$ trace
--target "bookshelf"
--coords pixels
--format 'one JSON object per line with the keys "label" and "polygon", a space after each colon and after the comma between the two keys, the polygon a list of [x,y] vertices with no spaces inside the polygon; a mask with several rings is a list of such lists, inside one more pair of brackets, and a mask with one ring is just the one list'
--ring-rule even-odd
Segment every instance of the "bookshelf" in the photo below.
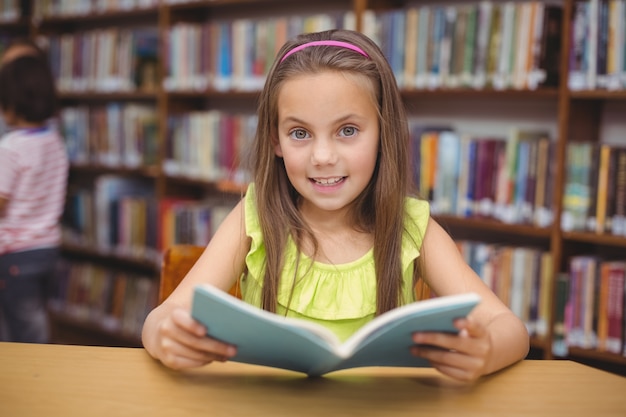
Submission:
{"label": "bookshelf", "polygon": [[[228,30],[219,25],[243,20],[256,23],[252,28],[239,22],[240,31],[255,30],[261,34],[279,30],[278,16],[318,16],[318,22],[307,24],[318,29],[328,24],[352,27],[384,38],[385,32],[375,32],[380,26],[371,26],[375,16],[390,15],[401,9],[406,19],[408,10],[436,4],[431,1],[353,0],[310,2],[291,2],[284,0],[199,0],[195,1],[135,2],[137,7],[122,10],[102,9],[83,15],[72,13],[41,14],[41,9],[31,8],[29,2],[22,2],[27,18],[21,23],[0,23],[1,34],[18,26],[34,35],[50,38],[109,29],[153,28],[158,35],[157,67],[153,68],[156,81],[151,89],[63,90],[62,99],[65,107],[107,108],[109,104],[149,106],[154,110],[152,163],[127,166],[88,161],[72,165],[71,184],[89,187],[101,176],[114,175],[145,180],[156,204],[167,200],[177,202],[204,200],[208,195],[224,207],[239,196],[246,173],[217,168],[211,174],[179,168],[192,166],[190,160],[173,158],[171,120],[179,116],[182,124],[192,123],[186,118],[196,112],[201,125],[215,113],[250,117],[254,114],[259,82],[258,73],[248,79],[229,78],[215,62],[193,61],[185,68],[179,67],[181,50],[175,51],[172,46],[179,44],[197,48],[202,37]],[[561,357],[553,352],[553,344],[560,337],[553,324],[559,315],[557,275],[569,272],[570,257],[580,255],[601,255],[608,260],[624,260],[625,236],[561,227],[568,176],[568,148],[571,143],[586,141],[624,146],[624,122],[618,117],[626,108],[626,89],[570,88],[570,75],[573,70],[570,57],[572,22],[581,4],[592,4],[588,1],[562,0],[539,3],[562,6],[562,26],[556,40],[561,52],[555,59],[558,82],[533,89],[512,85],[498,89],[487,86],[451,87],[444,82],[433,88],[409,82],[401,86],[410,117],[427,124],[455,124],[454,129],[476,136],[508,136],[508,129],[512,123],[523,129],[536,128],[547,132],[553,148],[549,159],[551,191],[548,197],[553,216],[550,224],[539,227],[527,222],[504,222],[485,215],[467,217],[446,213],[437,214],[437,218],[456,240],[480,239],[495,244],[528,246],[550,253],[553,265],[549,290],[551,306],[546,334],[532,339],[533,356],[545,358]],[[113,266],[151,276],[156,280],[158,266],[156,260],[97,250],[78,243],[66,246],[67,256]],[[571,346],[565,356],[626,374],[626,361],[623,355]],[[459,9],[479,2],[464,0],[457,2]],[[242,69],[232,62],[234,75]],[[209,52],[216,45],[202,45]],[[191,49],[186,54],[202,56]],[[305,23],[291,23],[301,29]],[[260,43],[248,47],[261,48]]]}

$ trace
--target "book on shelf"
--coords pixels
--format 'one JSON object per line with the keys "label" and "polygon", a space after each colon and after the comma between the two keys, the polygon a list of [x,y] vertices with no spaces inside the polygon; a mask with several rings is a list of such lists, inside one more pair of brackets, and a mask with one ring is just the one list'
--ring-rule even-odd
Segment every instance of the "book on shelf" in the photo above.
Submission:
{"label": "book on shelf", "polygon": [[621,354],[623,350],[624,321],[624,306],[626,271],[626,261],[607,261],[595,256],[583,255],[571,257],[568,276],[568,292],[566,300],[563,332],[567,346],[590,349],[617,354]]}
{"label": "book on shelf", "polygon": [[157,247],[160,252],[175,244],[191,244],[205,247],[223,220],[236,204],[234,199],[229,203],[223,200],[211,199],[196,200],[179,197],[168,197],[158,200],[158,222]]}
{"label": "book on shelf", "polygon": [[419,21],[419,16],[417,8],[409,8],[406,12],[405,32],[406,48],[404,54],[403,79],[405,88],[415,88],[415,80],[417,56],[417,44]]}
{"label": "book on shelf", "polygon": [[554,277],[553,270],[553,258],[551,252],[541,252],[540,265],[539,292],[537,299],[538,307],[537,318],[535,325],[536,336],[543,338],[547,337],[552,315],[552,289]]}
{"label": "book on shelf", "polygon": [[77,261],[67,258],[62,258],[56,267],[54,278],[50,283],[48,305],[51,310],[55,313],[67,316],[79,321],[95,325],[109,332],[123,332],[138,338],[146,316],[156,305],[158,290],[158,282],[151,277],[135,273],[130,273],[89,262]]}
{"label": "book on shelf", "polygon": [[568,349],[565,332],[566,306],[569,293],[569,275],[565,272],[561,272],[556,274],[555,291],[554,322],[554,329],[551,350],[553,354],[558,357],[565,357],[568,353]]}
{"label": "book on shelf", "polygon": [[599,180],[600,166],[599,168],[600,160],[601,146],[596,143],[592,144],[589,174],[590,197],[591,196],[587,209],[586,230],[595,232],[597,227],[597,203],[598,199],[596,197],[599,192],[598,183],[599,185]]}
{"label": "book on shelf", "polygon": [[606,351],[617,354],[622,354],[624,347],[624,319],[625,315],[624,310],[624,301],[626,289],[626,262],[609,262],[608,283],[607,316],[608,326],[605,345]]}
{"label": "book on shelf", "polygon": [[[95,234],[97,249],[105,252],[118,253],[124,256],[131,256],[152,259],[157,258],[156,245],[156,234],[145,232],[149,229],[153,231],[156,218],[154,191],[150,183],[138,178],[123,177],[110,174],[106,174],[98,177],[95,181],[94,186]],[[132,230],[125,226],[130,224],[135,224]],[[126,229],[130,230],[132,237],[128,234]]]}
{"label": "book on shelf", "polygon": [[333,332],[319,324],[300,319],[285,317],[257,308],[210,285],[198,285],[193,291],[192,316],[206,326],[211,337],[236,346],[238,352],[231,360],[239,362],[282,368],[305,373],[311,376],[318,376],[337,370],[368,366],[388,366],[419,367],[430,366],[427,361],[411,354],[412,334],[420,331],[457,332],[452,322],[457,318],[464,317],[480,302],[480,297],[473,293],[433,298],[396,308],[375,318],[342,343]]}
{"label": "book on shelf", "polygon": [[[539,55],[539,64],[538,73],[533,81],[538,81],[540,85],[553,86],[558,86],[559,82],[561,47],[561,37],[563,18],[563,9],[558,6],[547,4],[543,4],[544,9],[543,26],[541,34],[541,45]],[[531,83],[530,89],[534,87]]]}
{"label": "book on shelf", "polygon": [[432,16],[431,6],[427,5],[424,5],[419,8],[418,27],[417,49],[416,60],[417,58],[415,80],[415,88],[424,88],[427,86],[428,74],[428,64],[427,60],[428,54],[429,37],[431,32],[432,21],[431,14]]}
{"label": "book on shelf", "polygon": [[578,231],[585,230],[587,223],[587,216],[591,202],[591,158],[593,155],[593,145],[588,142],[578,142],[568,144],[567,149],[565,171],[566,169],[563,197],[563,210],[561,218],[561,228],[565,231]]}
{"label": "book on shelf", "polygon": [[434,215],[440,213],[445,214],[456,213],[457,209],[456,205],[457,201],[457,192],[459,176],[460,156],[460,139],[457,133],[449,130],[445,130],[440,132],[438,137],[437,170],[435,177],[435,183],[431,207],[431,211]]}
{"label": "book on shelf", "polygon": [[574,3],[571,36],[571,46],[569,52],[570,61],[569,70],[569,89],[574,90],[591,90],[595,89],[614,90],[622,90],[626,85],[626,67],[624,63],[625,50],[624,29],[624,24],[626,17],[626,7],[623,0],[588,0]]}
{"label": "book on shelf", "polygon": [[607,46],[607,88],[610,90],[618,90],[623,88],[622,81],[622,73],[626,71],[626,67],[624,67],[624,57],[626,52],[624,47],[626,43],[624,28],[626,24],[626,3],[622,0],[611,0],[609,3],[609,24]]}
{"label": "book on shelf", "polygon": [[571,27],[571,44],[569,52],[569,59],[568,72],[569,70],[568,83],[569,89],[574,90],[581,90],[586,88],[587,84],[586,73],[585,69],[586,65],[585,53],[586,47],[586,40],[588,29],[587,12],[589,4],[585,2],[575,2],[573,6],[573,15]]}
{"label": "book on shelf", "polygon": [[617,162],[615,180],[615,209],[611,225],[611,230],[612,234],[626,237],[626,148],[621,148],[617,157]]}
{"label": "book on shelf", "polygon": [[610,145],[606,144],[602,144],[600,147],[599,156],[599,161],[597,177],[597,195],[591,195],[591,201],[595,200],[595,205],[596,210],[595,217],[595,226],[594,231],[600,234],[604,233],[605,222],[607,217],[607,204],[609,197],[610,190],[609,187],[609,176],[611,161],[611,155],[612,149]]}
{"label": "book on shelf", "polygon": [[159,63],[159,34],[156,28],[142,28],[133,31],[132,58],[132,78],[134,82],[134,87],[137,91],[148,92],[156,92],[159,81],[159,71],[158,67]]}

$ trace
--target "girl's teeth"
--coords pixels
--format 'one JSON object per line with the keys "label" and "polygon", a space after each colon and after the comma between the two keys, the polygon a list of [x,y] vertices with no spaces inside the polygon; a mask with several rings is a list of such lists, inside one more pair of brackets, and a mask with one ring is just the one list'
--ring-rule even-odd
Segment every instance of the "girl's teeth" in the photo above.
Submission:
{"label": "girl's teeth", "polygon": [[342,177],[338,177],[340,178],[328,179],[315,179],[315,182],[319,184],[326,185],[332,185],[337,183],[341,181]]}

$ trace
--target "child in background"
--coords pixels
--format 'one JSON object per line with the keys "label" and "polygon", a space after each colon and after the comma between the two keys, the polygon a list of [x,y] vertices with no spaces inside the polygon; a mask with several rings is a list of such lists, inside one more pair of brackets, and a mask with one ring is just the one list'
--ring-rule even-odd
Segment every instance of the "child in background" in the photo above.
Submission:
{"label": "child in background", "polygon": [[223,361],[234,355],[237,347],[216,341],[190,314],[191,295],[195,285],[206,282],[227,291],[239,278],[243,301],[282,315],[315,321],[329,328],[344,340],[372,318],[401,305],[415,301],[415,284],[422,278],[437,295],[477,292],[483,301],[467,318],[455,321],[459,334],[415,333],[412,353],[428,359],[435,369],[457,379],[471,381],[523,359],[529,350],[529,338],[524,324],[489,290],[462,258],[450,236],[429,216],[429,203],[414,197],[409,168],[409,132],[403,104],[392,72],[380,49],[368,38],[357,32],[339,30],[303,35],[283,45],[269,73],[260,100],[254,150],[253,181],[242,200],[222,224],[198,261],[171,295],[146,317],[142,338],[146,351],[169,367],[177,369],[201,366],[216,360]]}
{"label": "child in background", "polygon": [[46,303],[46,288],[58,257],[60,238],[59,223],[65,197],[68,168],[68,161],[63,141],[51,122],[57,111],[57,101],[53,77],[44,53],[32,42],[21,41],[10,46],[2,57],[0,71],[0,110],[6,124],[10,129],[0,140],[0,340],[6,341],[44,343],[49,341],[49,328]]}

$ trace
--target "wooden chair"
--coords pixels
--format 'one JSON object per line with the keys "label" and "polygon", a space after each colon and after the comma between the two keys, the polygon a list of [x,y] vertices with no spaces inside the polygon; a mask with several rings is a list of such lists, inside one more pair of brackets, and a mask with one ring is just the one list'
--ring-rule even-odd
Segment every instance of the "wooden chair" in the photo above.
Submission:
{"label": "wooden chair", "polygon": [[[161,268],[159,292],[158,303],[160,304],[169,296],[182,280],[198,259],[206,247],[200,246],[184,244],[179,244],[167,248],[163,255]],[[233,295],[241,298],[238,282],[229,292]]]}

